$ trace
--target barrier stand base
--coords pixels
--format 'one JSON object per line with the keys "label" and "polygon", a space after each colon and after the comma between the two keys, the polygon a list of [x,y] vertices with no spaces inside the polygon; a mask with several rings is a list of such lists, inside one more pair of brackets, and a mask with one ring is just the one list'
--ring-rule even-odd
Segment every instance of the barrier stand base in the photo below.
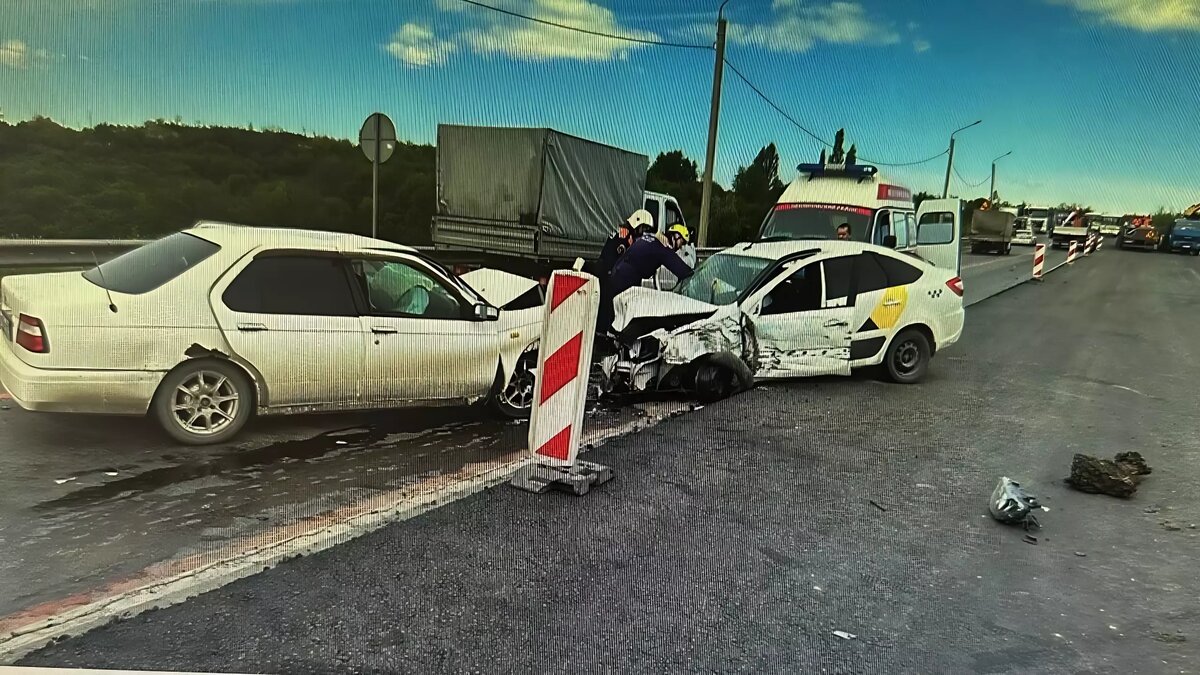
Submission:
{"label": "barrier stand base", "polygon": [[513,487],[539,494],[546,492],[551,489],[571,492],[578,496],[586,494],[592,487],[600,485],[612,479],[613,475],[610,467],[592,462],[578,461],[571,467],[552,466],[534,463],[523,468],[514,475],[510,482]]}

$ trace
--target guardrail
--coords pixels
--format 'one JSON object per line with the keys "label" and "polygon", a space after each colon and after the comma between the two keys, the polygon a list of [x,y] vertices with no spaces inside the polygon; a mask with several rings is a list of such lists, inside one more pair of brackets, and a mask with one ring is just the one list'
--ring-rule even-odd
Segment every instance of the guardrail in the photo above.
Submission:
{"label": "guardrail", "polygon": [[[0,268],[19,268],[91,266],[97,261],[103,262],[153,240],[69,240],[47,239],[0,239]],[[416,246],[417,250],[447,266],[482,263],[485,254],[469,251],[443,250],[428,246]],[[697,250],[698,260],[704,260],[721,248],[710,247]]]}

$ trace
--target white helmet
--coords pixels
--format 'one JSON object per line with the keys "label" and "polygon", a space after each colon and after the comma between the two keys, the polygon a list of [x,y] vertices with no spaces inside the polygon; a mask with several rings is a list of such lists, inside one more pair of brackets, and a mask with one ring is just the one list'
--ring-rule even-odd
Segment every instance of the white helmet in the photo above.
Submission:
{"label": "white helmet", "polygon": [[629,216],[627,222],[631,228],[635,230],[641,227],[653,227],[653,218],[649,211],[642,209],[638,209]]}

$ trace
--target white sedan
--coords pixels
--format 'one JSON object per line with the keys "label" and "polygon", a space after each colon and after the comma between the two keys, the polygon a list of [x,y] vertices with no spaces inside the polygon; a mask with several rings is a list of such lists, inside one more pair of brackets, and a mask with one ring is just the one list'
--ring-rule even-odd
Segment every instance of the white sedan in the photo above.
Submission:
{"label": "white sedan", "polygon": [[860,242],[823,240],[739,244],[710,257],[672,293],[634,287],[615,298],[615,339],[610,353],[601,355],[597,383],[603,391],[690,390],[709,400],[721,398],[766,379],[829,375],[849,375],[854,368],[883,365],[893,381],[912,384],[924,378],[934,354],[958,342],[964,326],[963,284],[955,269],[938,267],[916,255]]}
{"label": "white sedan", "polygon": [[190,444],[219,443],[235,436],[252,415],[488,402],[507,416],[528,416],[544,298],[537,282],[492,270],[477,270],[459,279],[412,248],[356,235],[203,222],[129,252],[88,271],[7,276],[0,284],[0,381],[22,409],[50,412],[152,415],[175,440]]}

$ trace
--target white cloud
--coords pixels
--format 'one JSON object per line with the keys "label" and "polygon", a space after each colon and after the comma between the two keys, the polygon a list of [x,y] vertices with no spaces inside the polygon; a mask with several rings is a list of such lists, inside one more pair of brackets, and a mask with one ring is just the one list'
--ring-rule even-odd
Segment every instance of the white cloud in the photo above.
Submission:
{"label": "white cloud", "polygon": [[[583,33],[469,6],[457,0],[435,0],[435,6],[445,12],[454,12],[469,23],[463,30],[443,38],[436,35],[428,26],[410,23],[401,28],[386,47],[391,54],[411,65],[424,66],[442,64],[447,55],[461,46],[479,54],[498,54],[521,60],[540,61],[559,59],[586,61],[604,61],[624,58],[640,45],[633,42]],[[510,11],[557,24],[638,40],[658,40],[657,34],[622,25],[612,11],[589,0],[506,0],[495,4]]]}
{"label": "white cloud", "polygon": [[[493,14],[484,27],[468,30],[461,36],[477,54],[502,54],[515,58],[535,61],[557,59],[567,59],[585,61],[606,61],[627,56],[630,50],[637,48],[637,43],[597,36],[521,19]],[[583,28],[590,31],[643,40],[659,40],[656,34],[623,26],[611,10],[587,0],[523,0],[518,3],[506,3],[505,7],[519,13],[562,25]]]}
{"label": "white cloud", "polygon": [[15,39],[10,39],[0,43],[0,66],[4,66],[19,69],[23,69],[27,67],[30,57],[28,45],[24,41]]}
{"label": "white cloud", "polygon": [[921,39],[917,39],[912,42],[913,48],[916,53],[923,53],[930,50],[932,45],[929,41]]}
{"label": "white cloud", "polygon": [[1046,0],[1050,3],[1069,6],[1080,12],[1093,15],[1106,22],[1146,32],[1171,31],[1200,31],[1200,0]]}
{"label": "white cloud", "polygon": [[402,26],[392,37],[385,49],[396,58],[412,66],[423,67],[441,64],[457,48],[454,43],[438,38],[428,26],[415,23],[409,23]]}
{"label": "white cloud", "polygon": [[780,52],[804,52],[820,43],[839,44],[896,44],[901,38],[891,26],[873,19],[860,4],[855,2],[837,1],[826,4],[816,4],[798,0],[773,0],[771,20],[763,23],[747,24],[731,23],[728,32],[729,39],[738,43],[757,46]]}

